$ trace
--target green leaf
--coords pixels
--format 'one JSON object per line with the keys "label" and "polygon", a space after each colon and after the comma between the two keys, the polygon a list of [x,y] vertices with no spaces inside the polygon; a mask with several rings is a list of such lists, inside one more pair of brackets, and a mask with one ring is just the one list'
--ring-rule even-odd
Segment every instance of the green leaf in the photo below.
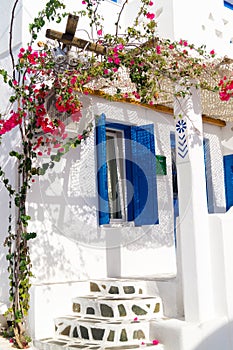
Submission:
{"label": "green leaf", "polygon": [[28,233],[25,233],[22,235],[24,239],[28,240],[36,238],[37,235],[36,232],[32,232]]}
{"label": "green leaf", "polygon": [[27,172],[31,170],[32,162],[30,158],[26,158],[25,164],[26,170]]}

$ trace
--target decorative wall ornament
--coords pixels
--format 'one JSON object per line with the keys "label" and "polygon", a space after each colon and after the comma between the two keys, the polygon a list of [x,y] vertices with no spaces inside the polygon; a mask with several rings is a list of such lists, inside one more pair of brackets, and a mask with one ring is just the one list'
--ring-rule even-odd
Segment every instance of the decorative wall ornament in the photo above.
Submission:
{"label": "decorative wall ornament", "polygon": [[186,135],[185,130],[186,132],[187,127],[187,123],[182,119],[176,123],[176,129],[178,136],[178,141],[177,154],[183,159],[185,158],[188,153],[188,149]]}

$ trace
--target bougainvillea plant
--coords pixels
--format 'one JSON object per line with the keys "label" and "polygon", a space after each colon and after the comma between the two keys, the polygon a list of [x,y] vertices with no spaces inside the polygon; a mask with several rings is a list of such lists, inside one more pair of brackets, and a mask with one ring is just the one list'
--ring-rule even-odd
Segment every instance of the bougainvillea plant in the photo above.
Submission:
{"label": "bougainvillea plant", "polygon": [[[41,176],[47,171],[52,169],[55,163],[72,148],[77,147],[90,133],[91,125],[71,139],[66,131],[65,121],[69,118],[74,122],[79,123],[80,119],[85,117],[82,113],[82,105],[78,93],[87,93],[96,89],[96,84],[102,80],[113,90],[107,95],[116,98],[134,99],[139,102],[152,105],[168,94],[173,97],[178,93],[165,90],[168,82],[171,87],[177,82],[185,88],[179,90],[179,96],[185,96],[194,83],[196,87],[219,92],[221,99],[226,100],[233,95],[232,83],[223,78],[218,85],[216,76],[212,68],[215,51],[207,53],[204,46],[196,48],[185,40],[174,42],[156,37],[156,17],[152,10],[153,2],[149,0],[142,0],[138,13],[131,27],[126,28],[124,34],[119,34],[121,14],[127,6],[127,0],[122,3],[115,23],[116,29],[114,34],[109,34],[103,24],[103,19],[97,10],[103,0],[85,0],[80,3],[75,14],[89,18],[90,40],[105,48],[105,55],[83,52],[83,59],[78,60],[76,65],[59,67],[53,54],[55,48],[49,43],[36,42],[38,34],[49,20],[59,21],[66,16],[64,3],[57,0],[48,1],[44,10],[39,13],[29,28],[32,36],[32,42],[25,48],[21,48],[16,57],[11,50],[15,11],[19,0],[16,0],[13,7],[10,31],[10,54],[12,62],[12,74],[0,68],[1,80],[8,85],[11,92],[10,101],[12,105],[11,111],[0,115],[0,135],[3,144],[5,135],[17,130],[20,136],[19,151],[11,150],[8,155],[16,160],[18,179],[16,188],[6,176],[4,168],[0,166],[0,177],[9,194],[9,205],[10,209],[8,233],[5,244],[8,249],[7,255],[10,284],[10,306],[8,313],[11,317],[16,343],[19,348],[28,347],[28,340],[25,334],[25,320],[29,307],[29,292],[32,275],[28,241],[36,237],[36,232],[28,232],[29,216],[26,205],[28,191],[37,176]],[[47,102],[52,93],[54,97],[53,113],[49,112]],[[16,221],[12,222],[11,211],[13,207],[17,209]],[[121,72],[126,72],[127,76],[126,83],[122,85]],[[51,159],[43,164],[43,155]],[[211,76],[211,80],[203,79],[203,76]]]}

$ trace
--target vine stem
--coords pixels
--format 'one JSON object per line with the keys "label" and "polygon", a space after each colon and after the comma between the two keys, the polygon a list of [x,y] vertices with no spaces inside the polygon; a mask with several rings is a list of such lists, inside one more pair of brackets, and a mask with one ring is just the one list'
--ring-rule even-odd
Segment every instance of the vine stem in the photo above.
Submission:
{"label": "vine stem", "polygon": [[15,62],[13,53],[12,48],[13,32],[13,28],[15,13],[16,8],[19,1],[20,0],[16,0],[13,7],[11,14],[10,30],[9,33],[10,36],[9,41],[9,51],[12,63],[13,77],[15,80]]}
{"label": "vine stem", "polygon": [[116,27],[116,31],[115,36],[118,37],[119,26],[119,22],[123,11],[125,6],[128,2],[128,0],[125,0],[124,4],[123,4],[119,13],[118,16],[116,23],[115,22]]}

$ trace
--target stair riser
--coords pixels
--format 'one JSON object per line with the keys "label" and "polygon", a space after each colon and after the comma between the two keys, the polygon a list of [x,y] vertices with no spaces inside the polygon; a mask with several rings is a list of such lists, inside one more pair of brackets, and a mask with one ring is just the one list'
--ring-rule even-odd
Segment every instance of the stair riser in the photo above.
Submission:
{"label": "stair riser", "polygon": [[161,317],[163,313],[162,302],[159,297],[151,298],[145,298],[141,299],[137,298],[128,299],[112,299],[79,297],[74,299],[73,300],[73,312],[77,315],[83,317],[87,317],[102,318],[112,320],[133,320],[136,318],[140,320],[143,319],[151,319]]}
{"label": "stair riser", "polygon": [[99,343],[103,342],[107,344],[112,345],[139,344],[139,340],[144,341],[149,338],[149,333],[150,327],[149,322],[120,323],[108,323],[99,321],[98,324],[96,321],[78,320],[77,319],[71,320],[67,318],[60,318],[55,320],[56,336],[67,336],[71,338],[76,338],[88,342],[95,342]]}

